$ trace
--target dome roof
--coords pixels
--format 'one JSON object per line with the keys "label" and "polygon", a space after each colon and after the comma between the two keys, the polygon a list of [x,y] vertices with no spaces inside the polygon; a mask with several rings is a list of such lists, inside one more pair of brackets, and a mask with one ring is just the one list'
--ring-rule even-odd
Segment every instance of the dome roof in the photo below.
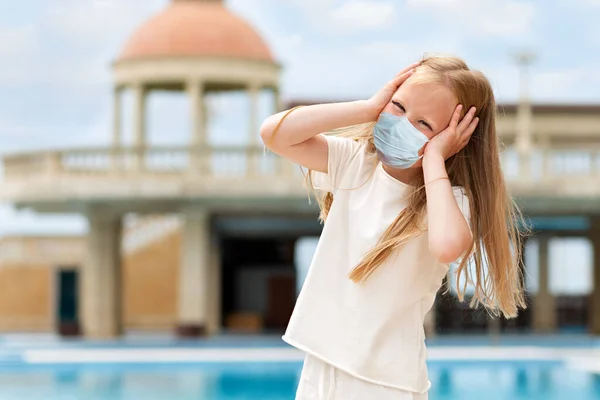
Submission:
{"label": "dome roof", "polygon": [[274,61],[268,47],[255,30],[246,22],[229,11],[220,0],[172,0],[171,4],[166,9],[143,24],[132,36],[126,44],[118,60],[126,60],[150,57],[207,56],[220,56],[269,61]]}

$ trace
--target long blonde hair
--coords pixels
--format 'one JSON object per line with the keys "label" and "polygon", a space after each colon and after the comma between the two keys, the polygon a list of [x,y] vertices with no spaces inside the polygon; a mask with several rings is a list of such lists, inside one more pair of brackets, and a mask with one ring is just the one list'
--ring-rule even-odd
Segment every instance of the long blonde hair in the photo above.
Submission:
{"label": "long blonde hair", "polygon": [[[455,57],[427,56],[421,62],[411,80],[415,82],[433,82],[446,84],[453,92],[459,104],[463,104],[463,110],[468,110],[472,106],[476,106],[479,123],[468,144],[458,154],[446,160],[446,166],[452,186],[462,187],[470,203],[470,220],[473,236],[471,251],[463,257],[457,269],[457,289],[459,301],[463,301],[468,283],[474,286],[474,293],[469,306],[476,308],[480,303],[493,315],[503,314],[507,318],[517,317],[519,307],[526,308],[521,262],[524,227],[522,216],[509,194],[503,177],[499,153],[500,143],[495,124],[496,106],[492,88],[486,77],[479,71],[470,70],[464,61]],[[350,278],[356,282],[362,282],[396,250],[413,238],[423,233],[420,223],[426,216],[426,196],[422,173],[411,185],[414,189],[409,195],[408,205],[385,231],[377,244],[350,273]],[[367,143],[367,151],[374,152],[372,123],[337,130],[331,133]],[[321,210],[320,220],[325,221],[334,198],[330,192],[316,198]],[[308,185],[312,188],[310,170],[307,175]],[[465,278],[463,286],[459,284],[463,273]]]}

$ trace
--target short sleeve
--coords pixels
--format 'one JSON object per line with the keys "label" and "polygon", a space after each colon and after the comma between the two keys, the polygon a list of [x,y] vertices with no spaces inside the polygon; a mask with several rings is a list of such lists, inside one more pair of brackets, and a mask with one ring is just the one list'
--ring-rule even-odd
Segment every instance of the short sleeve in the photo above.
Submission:
{"label": "short sleeve", "polygon": [[311,179],[314,189],[335,193],[336,189],[340,187],[340,183],[342,180],[351,163],[355,160],[360,153],[362,148],[361,144],[353,139],[329,135],[325,135],[328,145],[328,172],[324,173],[316,171],[311,171]]}
{"label": "short sleeve", "polygon": [[463,188],[461,187],[453,187],[453,191],[457,204],[469,226],[471,229],[470,209],[470,205],[469,200]]}

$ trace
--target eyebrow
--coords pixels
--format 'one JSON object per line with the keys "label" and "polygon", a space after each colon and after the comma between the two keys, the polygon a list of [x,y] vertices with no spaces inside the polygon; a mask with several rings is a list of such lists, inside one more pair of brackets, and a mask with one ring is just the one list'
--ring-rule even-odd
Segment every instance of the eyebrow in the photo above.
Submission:
{"label": "eyebrow", "polygon": [[[428,119],[424,117],[419,118],[419,119],[426,123],[429,127],[429,129],[433,132],[435,132],[435,125]],[[392,103],[398,103],[406,112],[406,109],[404,105],[401,101],[397,100],[396,100],[392,98]]]}

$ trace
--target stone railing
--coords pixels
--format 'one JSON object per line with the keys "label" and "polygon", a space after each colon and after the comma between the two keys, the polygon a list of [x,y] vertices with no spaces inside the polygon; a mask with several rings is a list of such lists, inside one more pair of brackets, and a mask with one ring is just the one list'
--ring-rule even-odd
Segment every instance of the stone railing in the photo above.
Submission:
{"label": "stone railing", "polygon": [[585,146],[555,146],[547,149],[535,148],[528,154],[519,154],[514,148],[508,148],[503,154],[502,158],[504,174],[507,182],[515,184],[541,185],[552,184],[563,184],[600,183],[600,146],[596,145]]}
{"label": "stone railing", "polygon": [[[4,183],[0,191],[6,201],[25,201],[30,198],[42,199],[54,195],[55,200],[75,193],[77,198],[85,197],[85,192],[100,196],[112,188],[124,193],[129,186],[157,195],[164,191],[164,196],[173,196],[190,188],[192,195],[226,196],[240,196],[248,192],[255,196],[286,195],[305,196],[300,169],[292,163],[260,147],[236,146],[221,146],[196,149],[188,147],[157,147],[145,149],[126,148],[120,149],[101,148],[9,155],[4,157]],[[600,196],[600,144],[564,144],[545,149],[536,146],[528,155],[519,154],[510,146],[502,155],[503,166],[507,182],[511,185],[512,192],[520,196]]]}
{"label": "stone railing", "polygon": [[77,149],[62,151],[30,153],[4,156],[4,181],[75,175],[129,175],[133,176],[148,175],[190,174],[205,177],[234,177],[241,178],[253,176],[296,176],[292,164],[260,147],[236,146],[221,146],[199,149],[184,147],[155,147],[144,149],[129,148],[115,149],[105,148]]}

